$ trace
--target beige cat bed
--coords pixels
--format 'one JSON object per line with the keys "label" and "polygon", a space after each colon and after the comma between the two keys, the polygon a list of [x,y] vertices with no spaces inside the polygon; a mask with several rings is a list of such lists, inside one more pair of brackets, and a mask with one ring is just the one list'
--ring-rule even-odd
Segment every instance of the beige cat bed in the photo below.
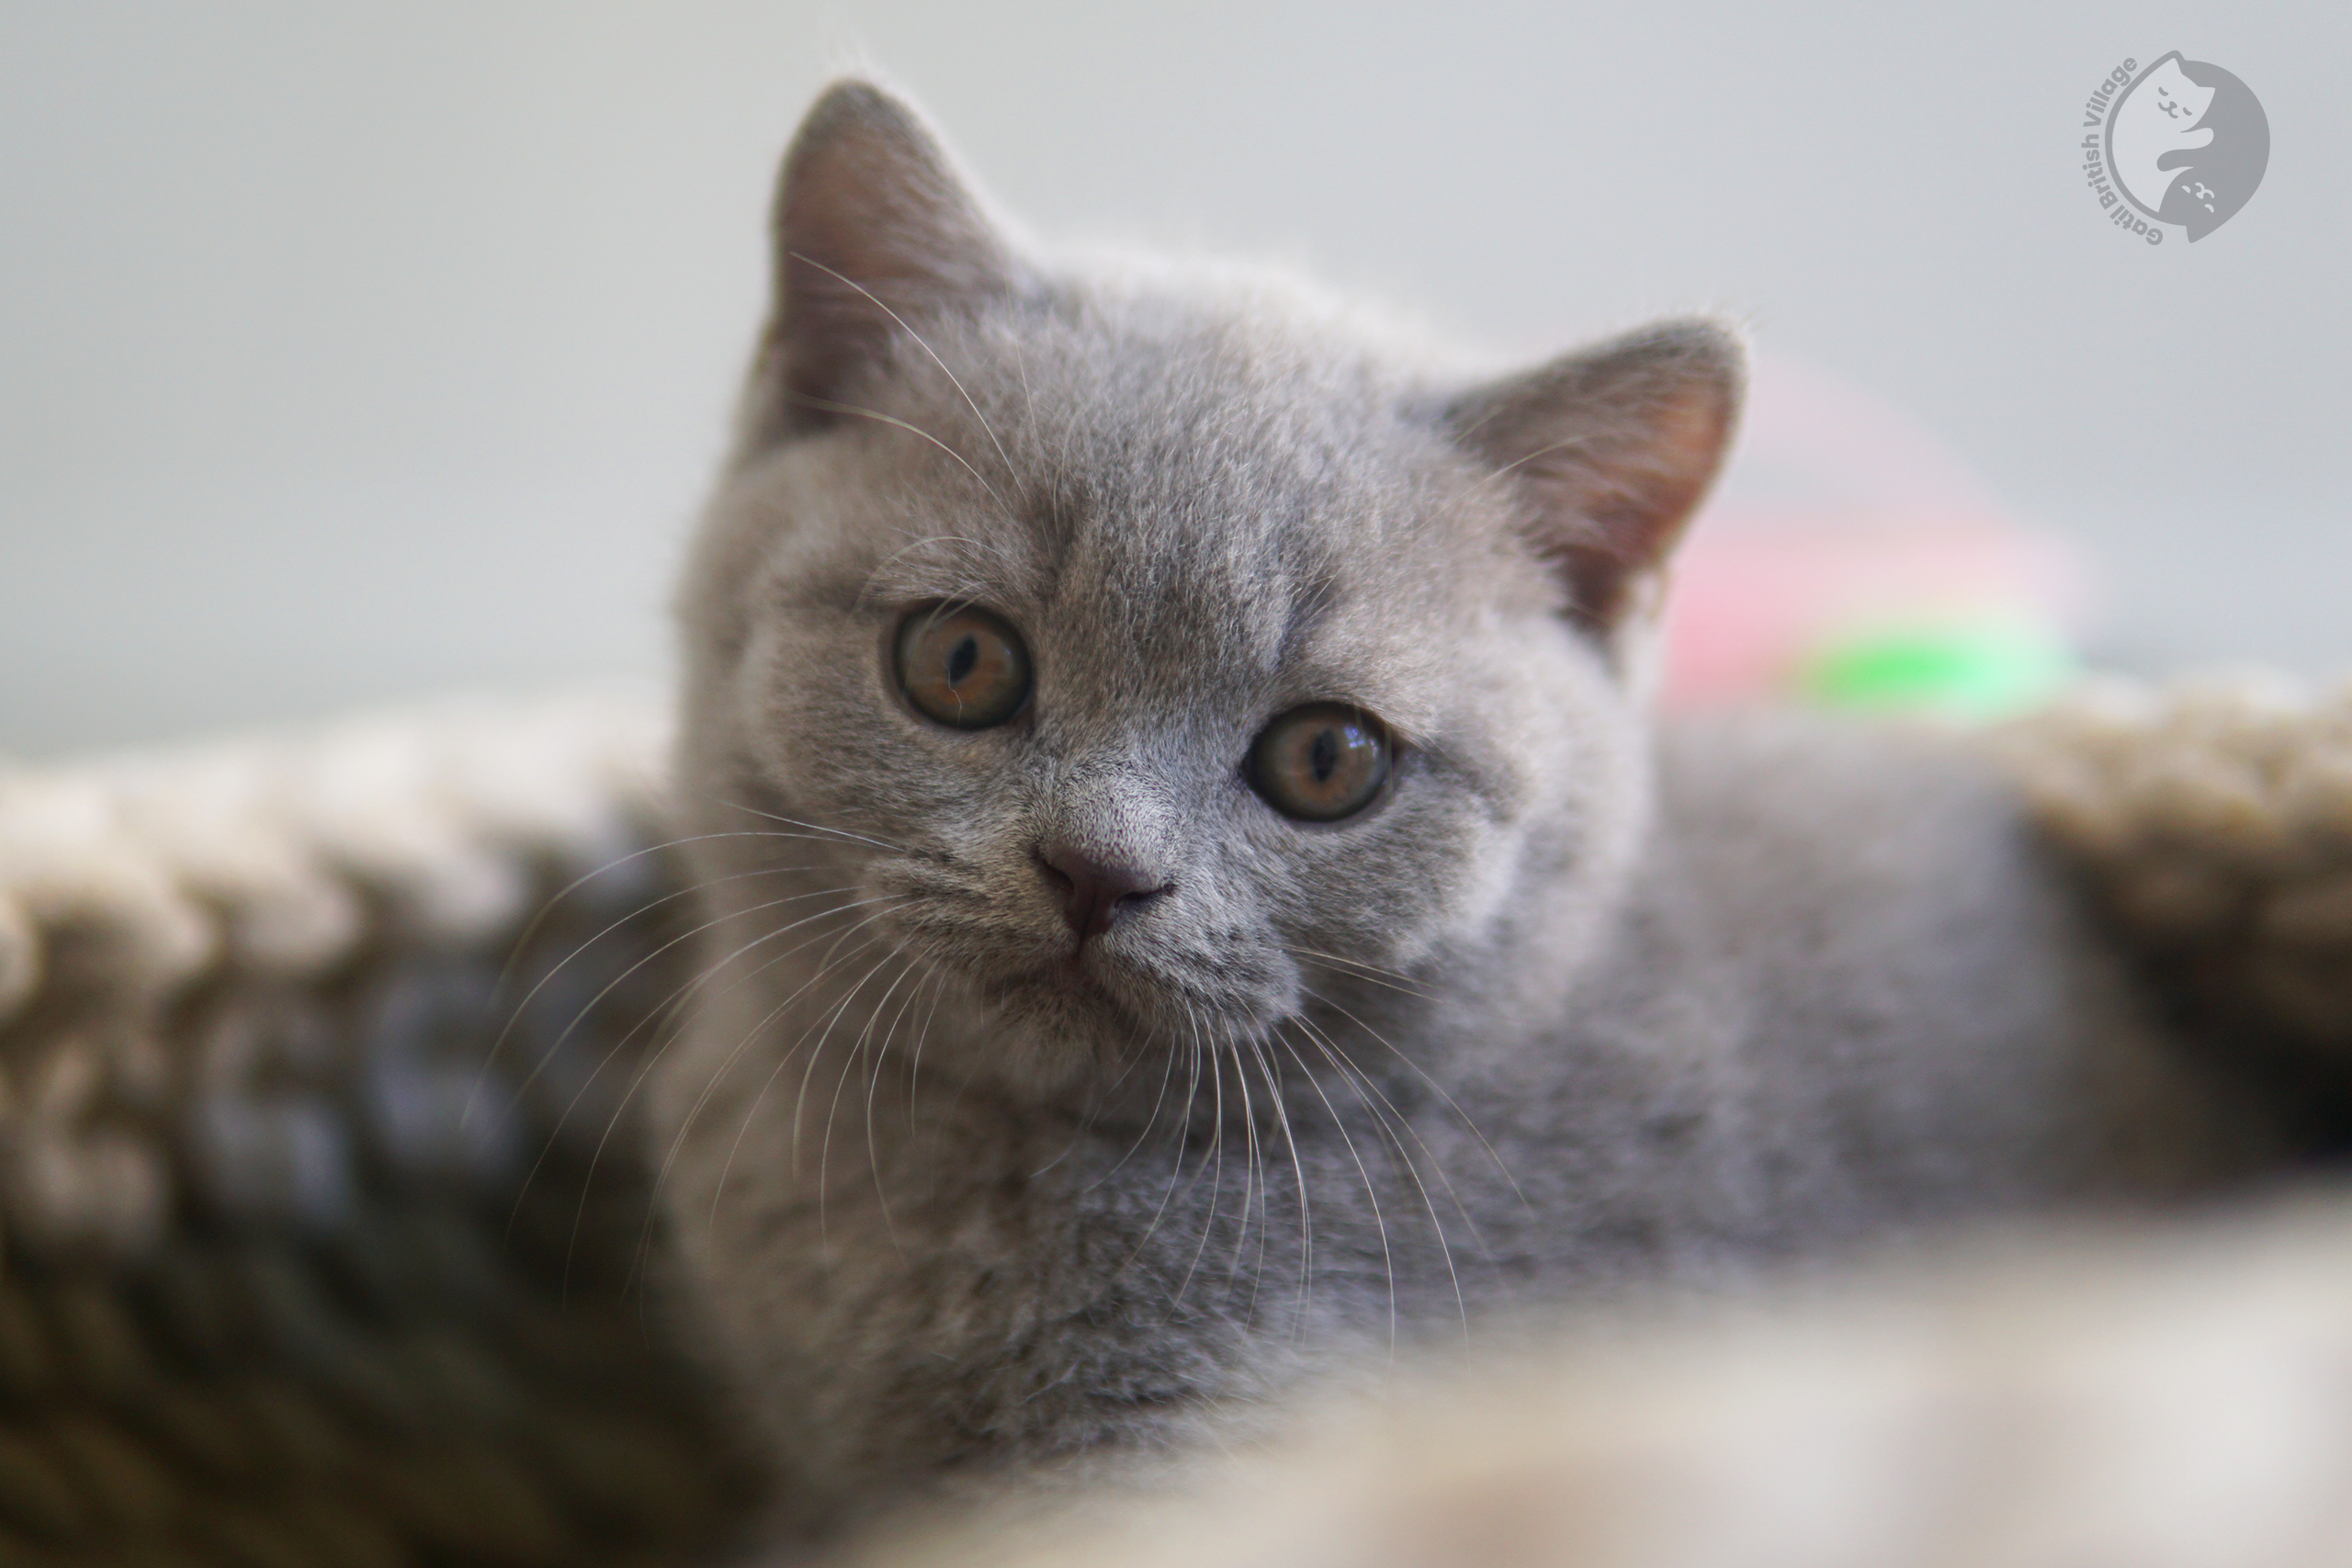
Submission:
{"label": "beige cat bed", "polygon": [[[664,1343],[633,1089],[685,977],[692,918],[672,879],[656,796],[666,721],[652,694],[606,691],[539,705],[454,706],[272,739],[0,774],[0,1562],[296,1566],[693,1562],[749,1502],[744,1472],[719,1437],[711,1395]],[[2245,680],[2154,692],[2102,685],[1988,739],[2018,769],[2050,830],[2171,1004],[2224,1021],[2251,1051],[2352,1064],[2352,692],[2322,699]]]}

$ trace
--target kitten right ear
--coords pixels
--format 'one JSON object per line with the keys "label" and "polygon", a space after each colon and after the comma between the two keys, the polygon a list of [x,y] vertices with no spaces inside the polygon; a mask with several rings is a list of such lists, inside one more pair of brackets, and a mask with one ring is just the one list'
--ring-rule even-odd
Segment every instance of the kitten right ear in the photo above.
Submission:
{"label": "kitten right ear", "polygon": [[1743,398],[1746,355],[1739,336],[1722,322],[1699,319],[1661,321],[1458,398],[1444,412],[1456,441],[1491,465],[1490,478],[1511,484],[1524,498],[1528,540],[1558,574],[1570,617],[1597,634],[1611,633],[1642,597],[1640,584],[1656,576],[1724,460]]}
{"label": "kitten right ear", "polygon": [[1009,293],[1015,286],[1015,260],[939,142],[910,107],[871,83],[851,78],[829,86],[806,116],[786,156],[774,206],[774,308],[763,345],[761,368],[781,402],[773,423],[787,430],[820,427],[840,415],[832,409],[860,369],[879,362],[910,321],[984,296]]}

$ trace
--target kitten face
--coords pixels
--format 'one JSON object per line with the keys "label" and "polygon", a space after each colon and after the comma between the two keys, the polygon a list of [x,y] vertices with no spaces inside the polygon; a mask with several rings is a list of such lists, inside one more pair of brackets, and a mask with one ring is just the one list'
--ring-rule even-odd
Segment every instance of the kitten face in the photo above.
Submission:
{"label": "kitten face", "polygon": [[[1650,563],[1697,491],[1657,503],[1658,428],[1684,415],[1643,348],[1632,420],[1592,403],[1608,362],[1587,357],[1495,389],[1447,389],[1328,309],[1272,283],[1170,275],[1048,273],[1013,259],[904,109],[876,94],[828,130],[821,104],[789,165],[779,216],[783,299],[746,411],[744,446],[712,511],[682,605],[691,668],[682,771],[720,905],[748,942],[782,915],[746,863],[758,811],[817,829],[792,846],[810,887],[854,914],[853,953],[899,954],[940,985],[928,1061],[1036,1087],[1125,1073],[1141,1055],[1266,1037],[1280,1021],[1363,986],[1366,974],[1469,962],[1508,975],[1512,925],[1544,924],[1551,972],[1510,980],[1540,993],[1565,987],[1563,929],[1598,919],[1630,856],[1645,807],[1640,733],[1621,680],[1615,581]],[[902,633],[969,605],[1028,663],[1025,701],[1002,720],[965,728],[927,714],[901,671]],[[1250,761],[1270,724],[1315,704],[1356,712],[1362,737],[1390,741],[1389,771],[1359,810],[1306,820]],[[1730,418],[1723,338],[1714,333],[1703,446],[1709,473]],[[1574,491],[1575,527],[1549,534],[1547,482]],[[802,984],[836,949],[816,948],[763,984]],[[1304,767],[1337,766],[1332,735],[1298,740]],[[1634,429],[1648,461],[1595,462]],[[1091,890],[1110,900],[1091,923],[1069,912]],[[1573,430],[1540,412],[1574,404]]]}

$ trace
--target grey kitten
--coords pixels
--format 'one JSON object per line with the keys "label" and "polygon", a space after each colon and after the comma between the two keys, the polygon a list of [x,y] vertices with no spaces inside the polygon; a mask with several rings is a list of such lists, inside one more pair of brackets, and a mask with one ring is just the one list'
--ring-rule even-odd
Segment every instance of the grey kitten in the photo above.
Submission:
{"label": "grey kitten", "polygon": [[1049,265],[988,214],[917,117],[878,88],[849,81],[821,96],[787,154],[775,211],[775,307],[679,604],[687,661],[677,782],[709,929],[691,1024],[658,1066],[654,1121],[681,1270],[718,1360],[772,1436],[799,1523],[834,1525],[955,1481],[1167,1449],[1238,1421],[1303,1376],[1361,1366],[1506,1308],[1725,1281],[1962,1216],[2190,1194],[2286,1160],[2302,1134],[2269,1098],[2161,1032],[2028,840],[2011,793],[1957,743],[1764,719],[1651,734],[1643,680],[1662,563],[1722,461],[1741,396],[1741,345],[1716,322],[1672,321],[1498,378],[1277,278],[1129,261]]}

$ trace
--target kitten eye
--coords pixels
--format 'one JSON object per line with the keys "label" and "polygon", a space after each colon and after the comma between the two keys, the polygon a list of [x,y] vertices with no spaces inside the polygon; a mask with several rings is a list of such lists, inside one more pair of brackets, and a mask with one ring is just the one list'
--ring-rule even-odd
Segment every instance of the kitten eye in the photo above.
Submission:
{"label": "kitten eye", "polygon": [[1030,692],[1031,677],[1028,653],[1018,633],[1001,618],[975,605],[929,607],[910,614],[901,626],[896,643],[897,674],[902,690],[916,710],[943,724],[967,730],[1004,724],[1022,708]]}
{"label": "kitten eye", "polygon": [[1390,773],[1392,746],[1385,727],[1369,714],[1341,704],[1319,703],[1300,706],[1277,717],[1253,742],[1248,772],[1251,784],[1277,811],[1308,821],[1333,821],[1356,814],[1371,803]]}

